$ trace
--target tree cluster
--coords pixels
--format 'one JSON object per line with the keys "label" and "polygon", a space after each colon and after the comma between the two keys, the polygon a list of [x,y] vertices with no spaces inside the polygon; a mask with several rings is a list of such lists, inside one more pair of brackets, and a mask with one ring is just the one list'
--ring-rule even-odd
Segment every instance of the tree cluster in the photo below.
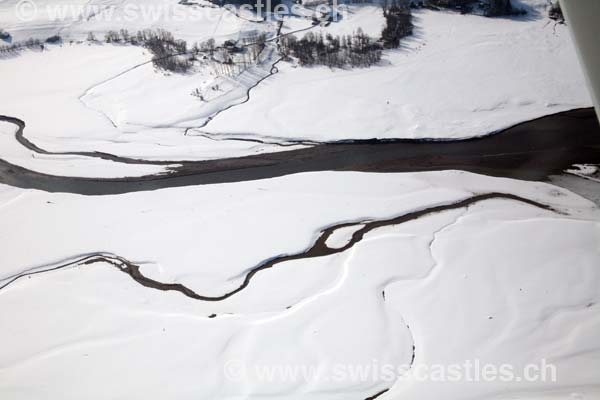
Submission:
{"label": "tree cluster", "polygon": [[464,14],[471,13],[477,13],[489,17],[493,17],[517,15],[522,15],[526,13],[523,9],[516,8],[512,5],[511,0],[424,0],[420,1],[411,1],[410,6],[413,8],[423,7],[435,9],[445,8],[455,10]]}
{"label": "tree cluster", "polygon": [[266,44],[266,34],[262,33],[259,35],[251,35],[242,39],[242,43],[240,47],[235,43],[229,43],[225,42],[223,47],[219,48],[211,59],[216,73],[222,76],[235,76],[251,66],[259,63],[260,55],[264,49]]}
{"label": "tree cluster", "polygon": [[237,42],[230,40],[225,41],[222,46],[217,47],[214,39],[210,39],[205,42],[197,43],[192,47],[192,54],[196,56],[201,53],[205,53],[203,59],[210,61],[216,73],[222,76],[234,76],[245,70],[250,66],[255,65],[259,62],[260,55],[265,47],[267,39],[266,33],[248,35]]}
{"label": "tree cluster", "polygon": [[190,60],[184,56],[187,52],[187,43],[182,40],[176,40],[170,32],[160,29],[156,31],[147,31],[139,32],[138,39],[141,39],[141,43],[153,53],[153,62],[156,67],[170,71],[177,72],[186,72],[190,68],[192,64]]}
{"label": "tree cluster", "polygon": [[191,51],[194,56],[198,55],[200,53],[207,53],[211,56],[213,55],[216,48],[216,43],[214,39],[215,38],[209,38],[209,39],[203,42],[197,43],[194,44]]}
{"label": "tree cluster", "polygon": [[511,0],[487,0],[487,4],[484,4],[484,15],[490,17],[517,15],[525,14],[525,11],[517,8],[513,7]]}
{"label": "tree cluster", "polygon": [[0,28],[0,40],[5,40],[9,39],[11,35],[7,32],[4,30]]}
{"label": "tree cluster", "polygon": [[13,53],[25,49],[38,48],[43,49],[44,47],[43,43],[38,39],[31,39],[31,38],[23,42],[15,43],[9,44],[11,45],[0,46],[0,55],[5,55]]}
{"label": "tree cluster", "polygon": [[279,0],[209,0],[213,3],[219,6],[230,5],[238,6],[245,5],[250,5],[259,15],[265,12],[265,11],[270,12],[274,11],[276,6],[282,2]]}
{"label": "tree cluster", "polygon": [[251,62],[257,61],[261,52],[262,52],[265,46],[267,40],[267,36],[264,32],[259,34],[251,34],[247,36],[242,39],[242,47],[244,47],[248,53]]}
{"label": "tree cluster", "polygon": [[45,43],[54,44],[59,43],[63,40],[62,39],[60,35],[55,35],[48,37],[45,41]]}
{"label": "tree cluster", "polygon": [[176,72],[187,72],[193,63],[185,55],[188,53],[186,41],[175,39],[171,33],[163,29],[138,31],[136,34],[130,34],[125,28],[118,31],[108,31],[105,35],[105,43],[126,43],[134,45],[138,45],[146,47],[153,55],[153,63],[155,67],[169,71]]}
{"label": "tree cluster", "polygon": [[333,68],[354,67],[366,67],[376,64],[381,60],[382,50],[381,45],[373,40],[367,35],[363,33],[362,29],[359,28],[353,35],[337,36],[317,34],[309,31],[303,38],[299,39],[293,35],[289,35],[282,38],[280,45],[281,52],[287,57],[291,56],[296,57],[302,66],[325,65]]}
{"label": "tree cluster", "polygon": [[553,2],[552,2],[549,8],[549,18],[555,21],[560,24],[561,24],[565,23],[565,19],[562,10],[560,3],[557,1]]}
{"label": "tree cluster", "polygon": [[381,39],[383,43],[384,48],[395,48],[399,47],[401,39],[412,34],[413,29],[411,9],[394,1],[393,3],[382,3],[383,13],[386,23],[381,35]]}
{"label": "tree cluster", "polygon": [[428,7],[447,8],[459,10],[466,9],[470,7],[474,1],[472,0],[424,0],[424,6]]}

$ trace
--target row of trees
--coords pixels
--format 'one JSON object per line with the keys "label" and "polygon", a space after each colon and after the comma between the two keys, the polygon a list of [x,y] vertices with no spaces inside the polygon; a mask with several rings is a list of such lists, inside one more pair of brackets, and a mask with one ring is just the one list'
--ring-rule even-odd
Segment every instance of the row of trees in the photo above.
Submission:
{"label": "row of trees", "polygon": [[9,45],[0,46],[0,55],[6,55],[17,52],[24,49],[33,49],[31,48],[44,49],[44,44],[38,39],[31,39],[25,40],[27,41],[17,43],[13,43]]}
{"label": "row of trees", "polygon": [[363,32],[360,28],[352,35],[339,36],[316,34],[309,31],[303,38],[298,39],[293,35],[289,35],[282,38],[280,45],[280,49],[285,57],[293,56],[298,58],[300,65],[306,66],[317,65],[325,65],[331,67],[343,68],[348,66],[355,67],[367,67],[377,63],[381,60],[382,48],[380,44],[376,42]]}
{"label": "row of trees", "polygon": [[[0,55],[4,55],[18,52],[18,51],[26,49],[36,49],[45,50],[45,44],[56,44],[61,43],[63,39],[60,35],[56,34],[48,37],[42,41],[43,40],[38,39],[30,38],[24,41],[16,42],[6,45],[0,47]],[[10,38],[10,35],[7,37]]]}
{"label": "row of trees", "polygon": [[401,39],[412,34],[413,30],[411,8],[401,5],[396,1],[390,3],[382,3],[384,17],[386,21],[386,24],[382,32],[381,39],[385,48],[395,48],[399,47]]}
{"label": "row of trees", "polygon": [[[175,39],[171,32],[162,29],[152,30],[148,29],[132,34],[126,29],[122,29],[119,31],[108,31],[105,35],[104,39],[106,43],[124,43],[146,47],[153,55],[153,63],[155,67],[169,71],[176,72],[186,72],[193,65],[188,55],[187,43],[183,40]],[[90,33],[87,40],[96,41],[95,37]]]}
{"label": "row of trees", "polygon": [[[175,40],[171,32],[158,28],[160,29],[154,30],[148,29],[139,31],[136,33],[131,33],[126,29],[122,29],[118,31],[111,30],[105,33],[104,39],[106,43],[126,43],[128,44],[145,46],[152,43],[159,42],[166,42],[183,51],[187,51],[187,45],[185,41],[181,40]],[[88,36],[88,40],[92,41],[96,40],[92,32]]]}
{"label": "row of trees", "polygon": [[[176,40],[170,32],[161,29],[139,31],[135,34],[130,34],[125,28],[119,31],[108,31],[105,35],[105,43],[124,43],[143,46],[147,48],[152,52],[154,65],[158,68],[174,72],[185,72],[189,70],[195,57],[202,53],[208,54],[209,58],[214,62],[217,73],[228,76],[232,76],[251,65],[256,63],[266,43],[266,37],[264,33],[249,36],[243,39],[240,48],[233,42],[226,42],[222,47],[217,47],[214,39],[209,39],[205,42],[195,43],[190,50],[184,40]],[[94,35],[87,37],[91,41],[95,40]]]}

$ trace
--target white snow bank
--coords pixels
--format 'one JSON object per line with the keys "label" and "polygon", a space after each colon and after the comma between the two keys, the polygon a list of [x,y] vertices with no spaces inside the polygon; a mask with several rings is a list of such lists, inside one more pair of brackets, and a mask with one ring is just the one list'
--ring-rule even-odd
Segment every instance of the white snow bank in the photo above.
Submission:
{"label": "white snow bank", "polygon": [[337,229],[329,236],[325,242],[325,245],[330,248],[336,249],[341,248],[348,244],[351,240],[353,234],[365,226],[362,224],[357,224],[359,225],[354,225]]}
{"label": "white snow bank", "polygon": [[[475,192],[505,190],[558,205],[588,209],[594,205],[550,185],[480,177],[469,173],[453,172],[422,174],[381,174],[324,172],[293,175],[289,177],[249,182],[177,188],[112,196],[88,197],[31,191],[18,202],[3,208],[3,219],[14,233],[5,240],[6,247],[18,249],[22,234],[41,246],[38,252],[5,254],[5,275],[94,251],[110,252],[134,261],[152,261],[144,269],[144,273],[164,281],[179,281],[209,295],[221,294],[239,286],[247,270],[274,256],[302,251],[314,241],[320,230],[335,223],[391,217],[412,210],[465,198]],[[34,229],[23,222],[19,223],[19,208],[28,209],[29,222],[40,226]],[[62,238],[59,243],[47,240],[55,226],[61,226]]]}
{"label": "white snow bank", "polygon": [[2,151],[0,157],[11,164],[25,168],[29,170],[56,176],[68,176],[90,178],[107,178],[136,177],[148,175],[168,173],[168,168],[178,166],[175,164],[169,166],[161,165],[133,164],[126,164],[98,158],[73,155],[54,155],[40,154],[27,149],[17,142],[14,135],[17,128],[13,125],[6,122],[0,121],[0,147]]}
{"label": "white snow bank", "polygon": [[[465,209],[439,213],[409,223],[374,230],[350,250],[334,256],[289,262],[259,273],[244,291],[222,303],[193,301],[176,292],[163,292],[141,286],[108,264],[94,264],[33,276],[0,290],[0,311],[3,316],[0,394],[11,399],[44,398],[240,398],[333,399],[366,398],[391,387],[388,397],[405,396],[426,399],[502,398],[547,399],[566,393],[595,397],[599,325],[598,311],[600,216],[589,202],[551,185],[486,177],[458,172],[407,174],[375,174],[322,172],[244,183],[172,189],[116,196],[87,197],[5,188],[0,189],[0,235],[3,245],[2,276],[96,249],[113,252],[145,264],[142,272],[160,280],[182,282],[199,291],[221,291],[262,258],[304,250],[322,227],[341,221],[382,218],[492,190],[506,191],[542,201],[569,213],[562,215],[506,200],[490,200]],[[415,364],[450,363],[479,359],[483,363],[510,363],[518,367],[544,358],[558,367],[558,382],[447,382],[443,384],[406,377],[400,380],[332,378],[335,366],[405,365],[411,363],[414,344]],[[256,366],[303,366],[317,368],[312,380],[260,379],[252,368]],[[36,243],[36,252],[25,251],[24,243]]]}
{"label": "white snow bank", "polygon": [[[245,99],[247,90],[258,81],[269,74],[274,55],[274,48],[264,50],[260,65],[251,67],[234,77],[225,77],[217,74],[214,63],[203,61],[193,72],[186,74],[169,74],[157,71],[152,64],[144,65],[88,90],[81,99],[87,106],[107,115],[121,131],[135,133],[144,128],[178,127],[183,128],[201,126],[208,117],[233,104],[239,103]],[[191,95],[197,88],[202,95],[203,101]],[[188,142],[195,142],[191,138]]]}
{"label": "white snow bank", "polygon": [[[356,32],[359,28],[366,34],[374,39],[378,39],[381,35],[382,30],[385,26],[385,19],[383,15],[381,6],[370,4],[342,4],[337,7],[338,16],[338,20],[331,23],[324,27],[321,26],[316,29],[316,32],[323,32],[323,34],[330,34],[334,36],[339,35],[351,35]],[[303,36],[300,32],[299,36]]]}
{"label": "white snow bank", "polygon": [[565,172],[587,179],[597,182],[600,182],[600,165],[590,164],[576,164],[569,168]]}
{"label": "white snow bank", "polygon": [[[418,382],[415,377],[395,384],[390,396],[426,399],[460,399],[477,392],[477,398],[512,398],[535,399],[597,397],[596,378],[598,343],[594,338],[600,333],[600,319],[597,311],[600,277],[599,263],[600,223],[558,219],[549,216],[535,218],[520,205],[508,210],[494,201],[494,205],[475,205],[454,224],[436,235],[430,252],[436,266],[428,278],[416,285],[402,281],[392,284],[388,289],[390,302],[403,304],[400,312],[412,329],[417,348],[415,363],[423,365],[463,363],[466,359],[494,365],[510,364],[517,378],[508,382],[487,382],[483,379],[460,382]],[[528,364],[539,366],[540,377],[544,374],[546,380],[530,381],[524,371]],[[543,369],[543,363],[556,367]]]}
{"label": "white snow bank", "polygon": [[108,45],[65,45],[61,46],[50,46],[48,51],[25,51],[12,58],[0,60],[0,73],[11,78],[3,83],[3,89],[0,93],[0,102],[2,106],[2,114],[20,118],[27,124],[25,135],[36,144],[51,151],[66,151],[73,150],[71,143],[75,142],[75,147],[83,142],[118,141],[122,138],[105,116],[86,107],[79,99],[86,90],[123,72],[149,61],[150,57],[142,48]]}
{"label": "white snow bank", "polygon": [[[257,154],[291,149],[267,144],[198,136],[184,136],[184,127],[174,128],[169,126],[196,117],[202,120],[220,107],[236,101],[245,93],[246,87],[267,72],[261,70],[248,73],[248,82],[213,82],[214,78],[207,70],[205,75],[165,75],[154,70],[148,53],[143,49],[131,46],[79,44],[75,45],[51,46],[45,51],[25,51],[12,58],[0,60],[0,75],[11,77],[4,82],[0,94],[1,114],[20,118],[26,122],[25,136],[41,148],[54,152],[85,151],[97,151],[139,159],[160,160],[198,160]],[[192,90],[203,86],[203,79],[206,85],[219,85],[214,102],[207,105],[190,95]],[[95,171],[81,170],[81,176],[103,176]],[[102,104],[105,111],[92,108],[96,104]],[[133,120],[133,127],[126,124],[128,118]],[[106,96],[102,95],[106,89],[112,89]],[[117,129],[113,124],[122,125],[123,130]],[[157,171],[156,166],[148,170]],[[226,90],[235,89],[232,94]]]}
{"label": "white snow bank", "polygon": [[212,121],[207,130],[216,133],[246,132],[259,135],[318,140],[335,140],[351,138],[463,138],[482,135],[528,119],[569,109],[592,105],[590,100],[567,27],[549,24],[542,8],[523,18],[492,18],[444,12],[422,11],[415,12],[415,32],[413,37],[406,40],[400,50],[386,52],[382,66],[347,71],[324,68],[295,68],[288,64],[281,64],[280,73],[253,91],[251,101],[220,115]]}
{"label": "white snow bank", "polygon": [[[531,118],[591,104],[566,26],[548,24],[543,2],[531,0],[528,16],[517,18],[489,18],[445,12],[415,11],[415,35],[405,40],[401,49],[386,52],[382,65],[366,69],[332,70],[320,67],[302,68],[286,63],[278,63],[279,73],[267,79],[252,91],[250,101],[219,114],[202,131],[214,136],[183,136],[184,128],[199,127],[216,111],[244,101],[246,90],[267,74],[276,55],[266,56],[261,67],[253,68],[234,78],[217,78],[208,67],[187,75],[167,75],[155,72],[150,64],[132,68],[150,59],[140,48],[112,46],[66,45],[40,53],[29,51],[0,62],[0,72],[12,77],[0,95],[4,114],[20,116],[28,123],[27,135],[42,147],[56,151],[101,151],[138,158],[161,159],[202,159],[244,155],[280,150],[280,147],[239,141],[215,141],[219,134],[228,137],[265,137],[282,140],[303,138],[312,141],[395,137],[453,139],[483,135]],[[377,7],[351,5],[345,19],[325,27],[315,27],[316,32],[346,33],[361,26],[373,35],[383,21]],[[298,18],[285,18],[283,32],[308,26],[309,21]],[[190,94],[199,88],[208,101],[202,102]],[[239,30],[242,36],[253,30],[253,22]],[[274,30],[275,23],[259,24],[262,30]],[[38,74],[43,62],[46,75]]]}

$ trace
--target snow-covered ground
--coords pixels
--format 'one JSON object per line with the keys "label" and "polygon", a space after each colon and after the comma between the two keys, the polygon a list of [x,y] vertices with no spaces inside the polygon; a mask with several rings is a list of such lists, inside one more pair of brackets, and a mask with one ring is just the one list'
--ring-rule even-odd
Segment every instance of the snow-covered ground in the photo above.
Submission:
{"label": "snow-covered ground", "polygon": [[[275,23],[258,24],[220,8],[200,2],[202,6],[182,5],[175,2],[97,1],[66,4],[58,1],[36,2],[36,19],[23,21],[17,17],[22,3],[8,1],[0,4],[0,13],[6,17],[0,27],[12,35],[9,42],[17,43],[29,38],[45,38],[59,33],[64,40],[61,45],[46,45],[44,51],[36,48],[5,55],[0,58],[0,76],[11,78],[2,82],[0,94],[1,114],[20,118],[27,123],[25,136],[40,147],[53,152],[98,151],[139,159],[162,160],[202,160],[280,151],[282,147],[254,142],[225,140],[199,134],[184,136],[187,127],[200,125],[210,115],[231,104],[241,101],[246,95],[246,90],[269,73],[274,46],[270,45],[260,64],[233,78],[218,76],[209,65],[198,66],[192,74],[166,74],[153,68],[150,54],[142,47],[83,42],[90,31],[101,41],[108,30],[128,29],[132,33],[142,29],[165,29],[188,41],[188,46],[214,37],[219,45],[226,39],[237,39],[262,32],[273,34],[277,27]],[[64,16],[82,7],[84,17],[54,21],[46,10],[62,6],[67,7]],[[55,166],[48,173],[69,176],[71,164],[51,163]],[[111,172],[95,171],[81,171],[80,176],[113,177]],[[29,153],[23,151],[25,159],[19,161],[11,158],[17,165],[30,166]],[[194,89],[204,90],[205,102],[191,95]],[[124,166],[123,174],[140,175],[130,168]],[[91,16],[87,14],[97,9],[103,11]],[[141,11],[134,13],[131,6],[136,6]],[[131,14],[139,18],[125,18]],[[148,168],[158,173],[156,167]]]}
{"label": "snow-covered ground", "polygon": [[323,67],[297,68],[289,64],[282,64],[279,72],[268,84],[259,86],[253,93],[253,100],[214,119],[205,131],[226,133],[245,132],[249,134],[322,140],[337,140],[347,138],[462,138],[483,135],[525,120],[577,107],[592,106],[567,27],[549,24],[544,9],[528,17],[494,19],[445,12],[415,11],[415,33],[399,50],[386,52],[382,66],[345,71]]}
{"label": "snow-covered ground", "polygon": [[[379,394],[381,399],[600,399],[600,342],[600,211],[592,202],[551,184],[487,177],[458,171],[394,174],[321,171],[246,182],[183,187],[108,196],[85,196],[20,189],[0,184],[0,399],[367,399]],[[58,23],[39,11],[29,22],[18,18],[14,8],[33,3],[5,0],[0,3],[0,20],[15,42],[61,34],[64,42],[0,57],[0,114],[24,120],[26,139],[49,152],[101,152],[147,160],[203,160],[288,150],[291,138],[324,141],[383,137],[452,139],[479,136],[531,118],[591,104],[566,26],[553,26],[545,16],[545,0],[520,0],[530,11],[526,17],[495,19],[421,10],[415,12],[415,32],[398,50],[385,50],[382,64],[366,69],[299,68],[294,62],[278,61],[277,21],[253,22],[250,14],[237,15],[200,0],[187,5],[176,1],[72,0],[74,6],[97,7],[98,13],[79,14]],[[149,52],[141,47],[85,41],[89,31],[101,40],[106,30],[164,28],[191,44],[215,37],[217,44],[266,32],[269,40],[256,65],[226,77],[201,55],[187,74],[170,74],[154,69]],[[121,164],[97,157],[44,154],[28,150],[15,140],[16,125],[0,121],[0,159],[43,174],[103,178],[165,173],[171,165]],[[368,4],[340,5],[341,21],[311,26],[312,8],[282,20],[281,34],[310,29],[319,34],[349,34],[359,28],[376,38],[384,24],[380,8]],[[516,379],[484,381],[423,379],[418,368],[474,362],[513,366]],[[442,207],[490,192],[508,193],[531,202],[499,197],[436,212],[403,223],[383,225],[360,235],[370,224],[437,206]],[[521,372],[527,364],[551,363],[557,379],[523,381]],[[597,166],[573,166],[571,177],[596,183]],[[168,12],[153,17],[127,19],[132,8],[143,5]],[[263,373],[268,368],[302,368],[299,375]],[[338,366],[371,371],[340,376]],[[380,374],[389,366],[408,368],[402,374]],[[63,4],[56,0],[38,0],[37,9]],[[141,284],[124,260],[139,266]],[[308,258],[300,254],[314,245],[317,251]],[[272,266],[251,275],[258,265]],[[190,95],[198,88],[204,99]]]}
{"label": "snow-covered ground", "polygon": [[9,123],[0,121],[0,147],[2,151],[2,159],[14,165],[23,167],[29,170],[50,175],[92,178],[113,178],[164,174],[168,173],[169,167],[176,167],[177,163],[170,166],[141,164],[126,164],[98,158],[73,155],[57,155],[39,154],[24,147],[16,141],[14,136],[17,127]]}
{"label": "snow-covered ground", "polygon": [[222,8],[216,7],[207,1],[189,1],[197,6],[181,4],[178,0],[70,0],[66,1],[48,0],[25,1],[17,0],[3,0],[0,6],[0,15],[3,29],[11,33],[15,42],[33,38],[43,40],[54,35],[59,35],[68,40],[85,40],[91,31],[101,41],[107,31],[125,29],[133,33],[139,30],[160,28],[173,32],[177,37],[193,42],[201,38],[213,37],[220,42],[229,39],[238,39],[240,31],[253,30],[262,30],[261,25],[239,18]]}
{"label": "snow-covered ground", "polygon": [[[144,49],[131,46],[78,43],[49,46],[42,52],[30,50],[0,60],[0,74],[10,77],[0,92],[3,114],[17,116],[28,123],[26,135],[40,146],[53,151],[102,151],[118,155],[152,159],[206,159],[281,150],[279,147],[239,141],[214,141],[217,136],[266,138],[282,141],[297,138],[315,141],[374,138],[422,138],[453,139],[484,135],[528,119],[591,104],[566,25],[554,26],[546,16],[545,0],[528,0],[529,15],[516,18],[492,18],[426,10],[414,11],[415,32],[399,49],[385,51],[382,65],[364,69],[332,70],[324,67],[302,68],[288,62],[278,62],[276,74],[266,79],[277,56],[275,43],[271,42],[258,65],[231,77],[219,75],[210,65],[199,64],[188,74],[166,74],[145,63],[151,58]],[[236,29],[238,38],[262,32],[274,37],[277,22],[253,23],[228,12],[226,20],[211,28],[215,16],[201,13],[220,13],[219,9],[164,3],[173,7],[181,7],[186,18],[175,25],[169,25],[175,18],[158,19],[153,26],[169,29],[189,43],[207,41],[219,29]],[[341,20],[312,28],[316,33],[347,34],[359,28],[376,38],[384,23],[380,8],[373,5],[340,5]],[[119,24],[133,32],[141,27],[138,20],[92,18],[75,21],[61,32],[66,41],[84,39],[83,32],[94,31],[101,40],[103,31],[119,28]],[[312,22],[305,17],[285,17],[282,33],[309,28]],[[27,25],[35,34],[36,24],[18,24],[7,17],[4,29],[27,36]],[[14,12],[14,2],[8,0],[0,8],[7,16]],[[105,1],[104,6],[125,12],[122,6]],[[190,94],[197,89],[204,93],[204,101]],[[259,82],[246,101],[247,91]],[[184,138],[186,128],[192,128]]]}
{"label": "snow-covered ground", "polygon": [[[315,33],[319,33],[335,35],[352,35],[359,28],[366,34],[374,38],[378,38],[381,34],[382,27],[386,24],[380,5],[367,3],[361,4],[342,4],[335,8],[337,19],[330,23],[321,24],[312,31]],[[285,18],[282,33],[289,33],[310,27],[312,23],[311,18]],[[306,15],[312,15],[316,11],[310,10]],[[301,37],[302,33],[297,34]]]}
{"label": "snow-covered ground", "polygon": [[[411,222],[373,230],[350,249],[335,255],[285,262],[257,274],[245,290],[221,302],[191,300],[178,292],[165,292],[141,286],[125,274],[104,262],[34,275],[0,289],[0,307],[3,318],[0,392],[3,398],[243,398],[362,399],[391,387],[384,398],[409,397],[428,399],[505,398],[543,399],[580,393],[587,398],[597,398],[598,351],[600,284],[600,215],[592,203],[553,186],[451,172],[414,174],[312,173],[252,182],[172,189],[115,196],[86,197],[1,187],[2,278],[92,252],[114,253],[142,265],[143,274],[159,281],[182,283],[198,293],[217,296],[239,285],[251,267],[272,256],[297,253],[310,246],[322,229],[337,223],[383,219],[493,191],[506,191],[553,206],[557,213],[510,200],[488,200],[464,208],[432,214]],[[557,367],[558,382],[426,383],[408,375],[401,379],[327,379],[334,365],[409,365],[415,345],[414,365],[450,364],[477,359],[484,363],[523,365],[545,359]],[[254,366],[307,365],[320,369],[311,381],[263,380],[254,375]],[[246,378],[233,376],[232,365],[246,367]],[[26,242],[36,251],[22,251]]]}
{"label": "snow-covered ground", "polygon": [[[185,128],[170,127],[183,114],[193,115],[193,108],[211,107],[213,103],[205,103],[192,97],[191,90],[202,85],[202,75],[166,75],[156,72],[149,61],[150,56],[141,48],[112,45],[87,44],[77,45],[51,46],[47,51],[26,50],[14,58],[0,60],[0,73],[11,78],[3,81],[0,93],[1,114],[19,118],[26,122],[24,135],[39,147],[52,152],[97,151],[139,159],[154,160],[197,160],[257,154],[298,148],[243,141],[222,140],[208,136],[185,136]],[[149,165],[126,165],[87,157],[41,156],[26,149],[14,140],[15,125],[0,122],[1,157],[13,164],[54,175],[96,177],[135,176],[161,172],[165,168]],[[244,85],[220,79],[215,96],[229,96],[234,100],[245,92]],[[123,114],[136,121],[136,114],[146,123],[153,123],[153,127],[140,126],[116,128],[110,118],[119,125]],[[113,82],[121,83],[111,94],[97,99],[97,93],[103,93],[104,88],[116,86]],[[92,107],[103,100],[105,111],[98,111]],[[233,86],[238,89],[232,95],[223,90]],[[188,98],[193,99],[186,108],[180,107]],[[249,77],[250,85],[257,77]],[[174,105],[180,114],[173,113]],[[148,89],[152,94],[153,98],[148,97]],[[167,92],[169,96],[158,95]],[[215,99],[216,104],[224,104]]]}

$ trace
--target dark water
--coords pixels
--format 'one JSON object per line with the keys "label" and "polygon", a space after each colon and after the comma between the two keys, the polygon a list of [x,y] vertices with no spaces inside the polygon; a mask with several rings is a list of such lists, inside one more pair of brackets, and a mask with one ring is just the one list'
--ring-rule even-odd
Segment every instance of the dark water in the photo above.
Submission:
{"label": "dark water", "polygon": [[[181,162],[182,166],[169,175],[149,176],[138,178],[96,179],[51,176],[27,170],[0,160],[0,182],[16,187],[37,189],[52,192],[65,192],[86,195],[105,195],[154,190],[163,188],[246,181],[312,171],[410,172],[444,170],[461,170],[493,176],[543,181],[576,163],[589,163],[600,164],[600,128],[594,110],[590,108],[564,112],[526,122],[485,137],[458,141],[372,140],[318,144],[310,148],[275,153],[197,162]],[[39,148],[25,138],[26,128],[21,120],[21,128],[16,136],[20,143],[36,152],[54,154]],[[101,153],[71,153],[114,160],[129,163],[141,163],[137,160]],[[149,164],[167,164],[180,163],[175,161],[160,162],[143,162]],[[18,124],[19,120],[3,117],[7,121]]]}

